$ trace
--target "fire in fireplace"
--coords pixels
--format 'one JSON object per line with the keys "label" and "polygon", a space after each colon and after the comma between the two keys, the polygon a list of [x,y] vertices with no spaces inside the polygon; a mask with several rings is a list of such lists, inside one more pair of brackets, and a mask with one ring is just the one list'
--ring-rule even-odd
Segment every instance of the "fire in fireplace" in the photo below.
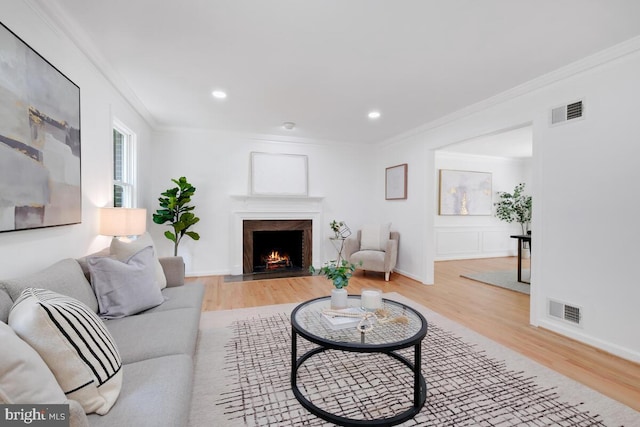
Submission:
{"label": "fire in fireplace", "polygon": [[290,258],[287,254],[282,255],[277,251],[274,250],[266,256],[261,258],[266,270],[273,270],[283,268],[291,268],[293,265]]}
{"label": "fire in fireplace", "polygon": [[311,261],[311,229],[311,220],[244,220],[243,225],[243,274],[267,272],[274,273],[296,271],[307,271]]}

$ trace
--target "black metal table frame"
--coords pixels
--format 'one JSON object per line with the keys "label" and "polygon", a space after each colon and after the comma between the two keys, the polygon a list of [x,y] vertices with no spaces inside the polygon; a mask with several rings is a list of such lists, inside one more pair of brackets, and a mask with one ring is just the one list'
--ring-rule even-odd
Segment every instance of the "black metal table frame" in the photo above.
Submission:
{"label": "black metal table frame", "polygon": [[512,235],[509,237],[513,238],[518,239],[518,252],[517,277],[517,281],[523,283],[530,284],[530,281],[526,281],[522,280],[522,247],[524,242],[528,242],[531,249],[531,235],[529,234],[527,235]]}
{"label": "black metal table frame", "polygon": [[[299,309],[318,300],[327,299],[331,297],[322,297],[308,301],[297,306],[291,314],[292,335],[291,384],[292,390],[296,398],[308,411],[325,420],[343,426],[390,426],[399,424],[412,418],[422,409],[426,400],[426,382],[421,371],[421,343],[427,332],[428,325],[426,320],[420,313],[405,305],[394,301],[383,299],[384,302],[390,302],[401,306],[417,315],[423,323],[420,331],[410,338],[387,344],[363,344],[335,342],[318,336],[308,332],[296,322],[295,316]],[[413,372],[414,380],[414,399],[412,407],[403,412],[388,418],[380,419],[355,419],[344,417],[330,413],[316,406],[301,393],[297,385],[297,372],[306,360],[315,355],[330,349],[349,352],[368,353],[381,353],[392,357],[404,364]],[[299,358],[297,356],[297,335],[320,346],[308,351]],[[414,346],[414,363],[394,351]],[[349,295],[349,298],[359,298],[359,296]]]}

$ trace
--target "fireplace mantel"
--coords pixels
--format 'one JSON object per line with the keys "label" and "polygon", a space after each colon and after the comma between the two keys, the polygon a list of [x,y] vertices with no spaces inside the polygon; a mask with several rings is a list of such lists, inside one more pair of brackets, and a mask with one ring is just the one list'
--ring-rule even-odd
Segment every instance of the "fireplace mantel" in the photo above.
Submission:
{"label": "fireplace mantel", "polygon": [[322,229],[321,231],[322,203],[325,197],[299,196],[264,196],[242,195],[231,195],[232,215],[231,221],[233,229],[230,236],[231,266],[231,275],[238,275],[243,274],[243,220],[276,220],[305,219],[312,220],[312,243],[313,265],[320,265]]}
{"label": "fireplace mantel", "polygon": [[321,204],[325,197],[300,196],[265,196],[243,195],[231,195],[234,211],[238,210],[242,211],[267,210],[271,210],[279,208],[287,210],[317,211],[321,210]]}

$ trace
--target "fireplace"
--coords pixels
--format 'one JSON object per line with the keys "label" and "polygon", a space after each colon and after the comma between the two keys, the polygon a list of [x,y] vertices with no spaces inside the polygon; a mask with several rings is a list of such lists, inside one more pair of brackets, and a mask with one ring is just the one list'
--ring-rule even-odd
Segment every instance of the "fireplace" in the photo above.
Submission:
{"label": "fireplace", "polygon": [[289,220],[243,220],[243,274],[262,273],[267,273],[275,275],[286,274],[293,272],[307,272],[312,262],[312,221],[304,219],[293,219]]}

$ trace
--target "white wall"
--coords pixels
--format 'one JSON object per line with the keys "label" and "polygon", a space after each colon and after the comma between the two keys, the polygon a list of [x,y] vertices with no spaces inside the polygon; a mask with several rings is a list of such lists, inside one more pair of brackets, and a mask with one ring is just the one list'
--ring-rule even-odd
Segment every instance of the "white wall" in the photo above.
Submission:
{"label": "white wall", "polygon": [[[185,175],[197,186],[197,214],[203,219],[196,229],[203,235],[201,242],[184,242],[192,274],[225,273],[229,267],[230,195],[248,193],[250,151],[309,154],[310,195],[323,197],[323,215],[325,224],[334,219],[345,220],[354,229],[369,221],[390,221],[401,234],[398,270],[425,283],[433,283],[435,251],[434,223],[437,204],[435,150],[449,144],[533,122],[534,154],[532,161],[534,198],[531,315],[531,322],[640,362],[640,312],[637,308],[640,297],[635,261],[639,258],[637,216],[640,146],[640,123],[635,116],[640,89],[640,38],[611,53],[625,55],[598,66],[601,57],[581,63],[579,68],[562,70],[563,80],[543,86],[539,83],[554,80],[544,75],[529,91],[519,90],[462,112],[378,146],[376,150],[354,146],[290,143],[209,132],[165,131],[154,133],[65,35],[28,3],[0,0],[1,21],[81,87],[82,113],[82,172],[83,224],[0,234],[0,275],[10,277],[34,271],[65,257],[78,257],[108,244],[108,238],[97,236],[97,207],[107,204],[111,196],[111,120],[114,115],[138,134],[141,155],[139,199],[144,207],[155,210],[159,193],[171,185],[170,178]],[[384,201],[384,168],[403,163],[409,163],[408,200]],[[545,313],[549,297],[584,308],[584,326],[578,329],[551,318]],[[549,109],[577,99],[585,100],[585,120],[550,128]],[[150,224],[162,255],[172,252],[168,241],[161,242],[163,227]],[[324,242],[322,258],[333,256],[331,244]]]}
{"label": "white wall", "polygon": [[[426,227],[431,224],[426,214],[424,183],[426,179],[426,173],[430,168],[425,168],[423,159],[428,156],[423,145],[393,144],[376,151],[376,166],[373,171],[375,178],[376,189],[372,199],[374,206],[372,212],[377,214],[378,221],[391,222],[393,230],[399,231],[400,236],[396,269],[400,273],[417,280],[422,280],[429,275],[428,267],[424,261],[426,256],[425,250],[430,250],[429,246],[424,244],[431,230]],[[385,168],[407,163],[407,199],[401,200],[385,200]]]}
{"label": "white wall", "polygon": [[[532,255],[531,322],[635,361],[640,361],[640,335],[636,332],[640,319],[640,290],[634,261],[639,259],[636,199],[639,193],[640,171],[636,164],[640,154],[640,123],[635,116],[636,102],[640,93],[640,39],[635,39],[623,46],[584,61],[559,71],[558,76],[569,76],[550,84],[540,83],[554,80],[554,76],[545,76],[530,85],[530,92],[519,87],[511,97],[503,95],[466,111],[391,141],[380,147],[377,166],[382,167],[387,156],[393,156],[398,162],[409,161],[419,169],[418,178],[411,181],[412,213],[391,211],[391,221],[401,223],[405,217],[422,218],[425,224],[424,241],[404,241],[404,250],[423,255],[424,271],[414,270],[425,283],[433,283],[433,261],[435,257],[435,238],[430,232],[435,222],[432,214],[437,208],[434,150],[452,143],[520,126],[525,123],[533,123],[532,193],[534,237]],[[583,327],[572,326],[547,316],[547,305],[550,298],[583,307]],[[550,109],[577,100],[585,100],[585,119],[550,128]],[[602,66],[597,63],[603,58],[612,58]]]}
{"label": "white wall", "polygon": [[[289,142],[273,139],[262,139],[235,134],[209,131],[183,130],[167,130],[154,133],[154,149],[152,157],[152,185],[147,202],[157,205],[157,198],[160,193],[173,185],[170,179],[185,176],[197,189],[191,204],[197,207],[194,211],[201,221],[192,228],[202,236],[197,242],[185,237],[180,246],[180,253],[186,258],[188,275],[230,274],[232,263],[230,252],[234,245],[232,239],[234,196],[250,195],[250,153],[254,151],[274,153],[299,154],[308,155],[308,171],[309,197],[322,197],[321,233],[321,254],[314,254],[314,259],[322,261],[335,257],[335,252],[329,240],[329,222],[334,219],[345,221],[354,230],[372,218],[369,207],[374,185],[370,178],[373,159],[371,151],[357,145]],[[149,228],[160,254],[169,255],[173,249],[172,243],[161,234],[169,227],[153,224]]]}
{"label": "white wall", "polygon": [[[112,143],[111,122],[114,115],[137,133],[141,158],[148,157],[150,150],[150,128],[113,88],[93,65],[67,37],[47,20],[46,15],[22,1],[0,0],[0,15],[3,23],[81,88],[81,162],[82,196],[82,224],[32,230],[7,232],[0,234],[0,277],[9,278],[36,271],[66,257],[78,257],[102,248],[109,244],[109,238],[98,235],[98,207],[107,205],[111,199],[112,155]],[[142,162],[140,166],[140,192],[145,192],[148,188],[150,172],[148,163]]]}
{"label": "white wall", "polygon": [[[434,221],[435,251],[435,260],[442,260],[513,256],[517,254],[517,241],[509,236],[515,234],[522,234],[521,226],[517,223],[509,224],[499,220],[494,215],[472,216],[462,216],[440,215],[437,212],[439,201],[435,200],[436,210]],[[488,172],[492,174],[493,202],[498,201],[497,192],[513,192],[514,187],[521,182],[526,184],[525,192],[530,195],[532,190],[529,159],[516,159],[475,155],[437,151],[435,155],[434,179],[439,183],[439,171],[443,169]]]}

